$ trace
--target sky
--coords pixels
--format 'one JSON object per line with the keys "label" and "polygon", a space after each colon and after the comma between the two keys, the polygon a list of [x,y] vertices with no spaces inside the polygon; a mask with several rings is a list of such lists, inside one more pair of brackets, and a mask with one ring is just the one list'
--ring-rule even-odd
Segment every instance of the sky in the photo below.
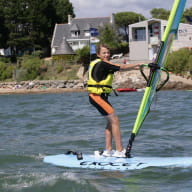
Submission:
{"label": "sky", "polygon": [[[109,16],[113,13],[124,12],[124,11],[129,12],[130,11],[144,15],[147,19],[151,18],[150,11],[151,9],[156,8],[163,8],[169,10],[171,9],[173,4],[174,0],[69,0],[73,5],[76,18],[95,17],[102,17]],[[192,0],[187,0],[186,7],[187,8],[192,7]]]}

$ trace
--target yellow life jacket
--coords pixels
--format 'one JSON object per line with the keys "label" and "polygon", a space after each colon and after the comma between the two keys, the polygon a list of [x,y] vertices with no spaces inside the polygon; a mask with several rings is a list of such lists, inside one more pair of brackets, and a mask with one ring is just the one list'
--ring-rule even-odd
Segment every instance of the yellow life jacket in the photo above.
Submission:
{"label": "yellow life jacket", "polygon": [[101,59],[97,59],[95,60],[90,63],[88,77],[87,85],[87,89],[89,93],[94,93],[99,95],[103,93],[110,93],[112,92],[112,88],[113,74],[111,73],[109,73],[105,79],[101,81],[98,82],[94,80],[92,76],[94,67],[98,62],[101,62]]}

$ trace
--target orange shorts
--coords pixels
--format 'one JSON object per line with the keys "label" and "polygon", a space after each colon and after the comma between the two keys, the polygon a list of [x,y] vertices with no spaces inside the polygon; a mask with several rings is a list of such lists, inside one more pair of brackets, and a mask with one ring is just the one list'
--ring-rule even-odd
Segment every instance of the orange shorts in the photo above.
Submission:
{"label": "orange shorts", "polygon": [[112,106],[108,100],[108,94],[103,94],[99,95],[91,93],[89,95],[89,100],[92,105],[104,116],[109,115],[115,112],[114,111],[114,110]]}

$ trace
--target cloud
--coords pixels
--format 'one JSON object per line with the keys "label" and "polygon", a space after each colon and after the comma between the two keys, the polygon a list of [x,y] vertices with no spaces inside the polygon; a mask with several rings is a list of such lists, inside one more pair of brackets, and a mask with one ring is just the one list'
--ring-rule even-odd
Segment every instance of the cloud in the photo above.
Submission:
{"label": "cloud", "polygon": [[[150,11],[154,8],[162,8],[170,10],[174,1],[175,0],[168,0],[164,1],[156,0],[157,1],[151,0],[70,0],[74,7],[74,10],[76,17],[91,17],[108,16],[112,14],[110,13],[114,13],[126,11],[131,11],[142,14],[143,15],[148,18],[150,18]],[[190,1],[187,1],[186,7],[192,7],[192,0],[188,0]]]}

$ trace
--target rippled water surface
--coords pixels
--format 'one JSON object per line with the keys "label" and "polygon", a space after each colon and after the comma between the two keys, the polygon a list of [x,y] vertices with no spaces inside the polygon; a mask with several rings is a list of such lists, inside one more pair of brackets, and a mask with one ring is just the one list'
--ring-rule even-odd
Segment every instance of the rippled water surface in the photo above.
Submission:
{"label": "rippled water surface", "polygon": [[[0,192],[7,192],[90,192],[122,191],[129,192],[162,192],[166,191],[183,192],[190,192],[192,187],[192,168],[162,168],[154,167],[137,170],[123,172],[117,171],[109,171],[86,169],[73,169],[57,167],[43,163],[43,156],[53,154],[60,154],[72,149],[92,154],[94,150],[103,149],[104,145],[104,133],[105,121],[89,103],[88,98],[86,93],[64,93],[62,94],[12,95],[0,95],[0,102],[1,109],[0,116]],[[134,143],[132,154],[135,156],[147,156],[151,157],[158,156],[179,156],[192,157],[192,152],[191,148],[192,142],[191,109],[192,103],[192,91],[161,91],[155,99],[151,109],[151,112],[144,123]],[[117,97],[111,95],[110,100],[114,107],[120,119],[124,145],[126,145],[132,128],[143,93],[144,92],[134,92],[130,93],[122,93]]]}

